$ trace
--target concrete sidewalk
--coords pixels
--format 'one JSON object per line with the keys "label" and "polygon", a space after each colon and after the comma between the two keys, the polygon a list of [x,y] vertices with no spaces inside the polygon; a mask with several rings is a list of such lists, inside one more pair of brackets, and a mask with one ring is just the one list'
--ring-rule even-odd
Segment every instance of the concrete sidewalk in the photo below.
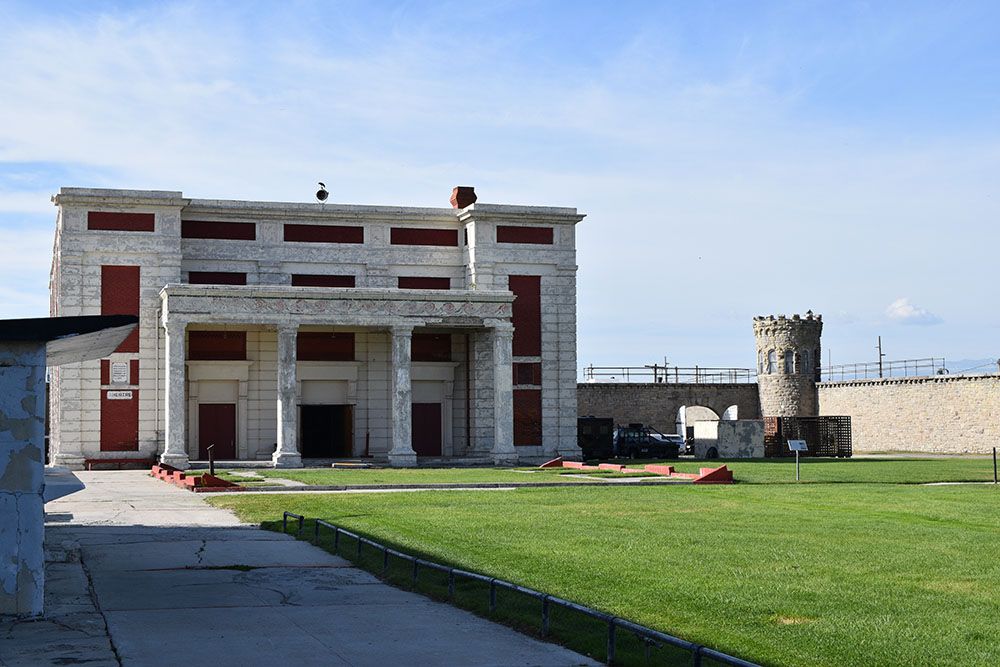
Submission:
{"label": "concrete sidewalk", "polygon": [[48,504],[46,545],[51,559],[47,567],[46,620],[0,623],[0,665],[169,665],[192,661],[215,665],[299,664],[308,665],[589,665],[600,664],[556,645],[544,643],[450,606],[387,585],[343,559],[290,537],[241,525],[232,513],[208,506],[198,496],[150,478],[142,471],[79,473],[88,490]]}

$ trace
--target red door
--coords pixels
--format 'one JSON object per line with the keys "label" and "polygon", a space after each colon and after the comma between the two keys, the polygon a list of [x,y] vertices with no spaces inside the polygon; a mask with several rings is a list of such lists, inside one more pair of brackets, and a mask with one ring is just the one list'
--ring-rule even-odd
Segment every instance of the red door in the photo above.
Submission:
{"label": "red door", "polygon": [[412,446],[417,456],[442,456],[441,403],[412,403]]}
{"label": "red door", "polygon": [[215,460],[236,460],[236,404],[199,404],[199,460],[208,460],[207,446],[214,445],[213,454]]}

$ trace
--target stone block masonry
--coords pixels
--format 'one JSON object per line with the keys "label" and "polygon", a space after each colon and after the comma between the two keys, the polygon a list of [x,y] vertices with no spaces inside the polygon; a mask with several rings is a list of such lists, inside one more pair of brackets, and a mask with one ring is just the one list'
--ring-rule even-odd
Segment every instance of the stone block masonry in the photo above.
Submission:
{"label": "stone block masonry", "polygon": [[754,332],[757,344],[757,369],[762,413],[766,416],[813,416],[817,414],[815,382],[819,379],[819,372],[821,355],[820,342],[822,327],[822,318],[808,310],[804,318],[796,314],[789,318],[783,316],[754,317]]}
{"label": "stone block masonry", "polygon": [[1000,375],[979,375],[975,376],[940,376],[913,378],[893,378],[824,383],[818,385],[820,415],[851,415],[853,451],[897,451],[931,453],[987,453],[1000,442]]}

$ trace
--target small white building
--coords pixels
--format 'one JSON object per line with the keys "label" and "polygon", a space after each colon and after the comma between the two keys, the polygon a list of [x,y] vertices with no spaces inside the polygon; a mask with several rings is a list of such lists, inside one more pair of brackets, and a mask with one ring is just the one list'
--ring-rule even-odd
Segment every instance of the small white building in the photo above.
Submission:
{"label": "small white building", "polygon": [[52,316],[136,314],[140,327],[109,358],[51,369],[50,456],[52,463],[78,468],[88,461],[154,458],[183,469],[192,460],[207,460],[209,445],[219,461],[271,461],[277,467],[302,465],[302,459],[372,458],[403,467],[424,460],[460,458],[505,464],[579,454],[576,439],[576,282],[575,225],[584,217],[574,209],[478,204],[472,188],[455,188],[450,209],[185,199],[180,192],[63,188],[53,199],[58,211],[50,286]]}

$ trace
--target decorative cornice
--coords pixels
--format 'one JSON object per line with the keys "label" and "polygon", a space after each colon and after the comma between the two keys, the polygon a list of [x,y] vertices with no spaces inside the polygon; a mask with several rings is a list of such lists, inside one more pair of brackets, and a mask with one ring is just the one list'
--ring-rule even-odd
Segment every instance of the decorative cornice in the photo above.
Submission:
{"label": "decorative cornice", "polygon": [[463,223],[470,220],[477,221],[511,221],[523,223],[575,225],[585,218],[587,214],[579,214],[575,208],[561,207],[525,206],[476,203],[458,212],[458,219]]}

